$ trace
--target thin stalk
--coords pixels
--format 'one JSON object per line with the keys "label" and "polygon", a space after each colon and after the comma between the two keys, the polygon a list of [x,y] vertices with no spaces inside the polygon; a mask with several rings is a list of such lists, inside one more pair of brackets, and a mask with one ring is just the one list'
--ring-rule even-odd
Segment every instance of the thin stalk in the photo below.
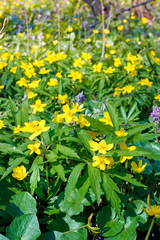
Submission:
{"label": "thin stalk", "polygon": [[65,234],[76,231],[77,230],[84,228],[88,226],[88,224],[82,226],[78,228],[75,228],[75,229],[62,233]]}
{"label": "thin stalk", "polygon": [[29,192],[28,186],[23,178],[23,181],[25,185],[27,192]]}
{"label": "thin stalk", "polygon": [[104,57],[105,45],[105,39],[104,26],[104,17],[105,19],[104,15],[103,4],[103,0],[101,0],[101,4],[102,18],[102,52],[101,59],[105,58]]}
{"label": "thin stalk", "polygon": [[60,0],[58,0],[57,8],[58,22],[58,52],[60,52],[60,48],[61,36],[61,27],[60,23],[61,21],[60,8],[60,3],[59,5]]}
{"label": "thin stalk", "polygon": [[46,174],[47,186],[47,193],[49,197],[49,182],[48,169],[48,164],[46,162],[45,166],[46,170]]}
{"label": "thin stalk", "polygon": [[146,236],[145,239],[146,240],[148,240],[153,227],[155,220],[155,215],[153,218],[150,226]]}
{"label": "thin stalk", "polygon": [[29,56],[30,53],[29,48],[29,30],[28,19],[27,12],[25,13],[26,21],[27,35],[27,55]]}

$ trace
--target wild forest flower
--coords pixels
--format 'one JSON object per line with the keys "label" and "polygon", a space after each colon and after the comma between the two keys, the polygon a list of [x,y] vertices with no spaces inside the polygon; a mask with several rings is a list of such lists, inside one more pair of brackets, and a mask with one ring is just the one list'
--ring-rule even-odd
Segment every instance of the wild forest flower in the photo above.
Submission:
{"label": "wild forest flower", "polygon": [[93,167],[95,167],[100,166],[98,167],[102,170],[105,170],[105,164],[110,165],[112,161],[113,162],[114,161],[112,157],[105,157],[104,155],[102,156],[94,156],[91,158],[95,161],[92,163]]}
{"label": "wild forest flower", "polygon": [[31,150],[30,154],[29,155],[33,154],[34,152],[38,155],[42,154],[41,153],[40,148],[39,150],[40,145],[40,141],[39,143],[37,139],[34,144],[30,144],[26,147]]}
{"label": "wild forest flower", "polygon": [[143,208],[144,211],[150,216],[154,216],[159,219],[160,217],[160,205],[155,205],[151,206],[150,203],[150,193],[147,198],[147,204],[149,208],[150,209],[147,209]]}
{"label": "wild forest flower", "polygon": [[153,106],[153,110],[150,115],[152,116],[153,122],[159,122],[160,112],[160,111],[158,106]]}
{"label": "wild forest flower", "polygon": [[104,118],[101,118],[98,120],[105,123],[105,125],[109,125],[113,127],[113,124],[111,120],[110,116],[108,112],[105,112],[104,114]]}
{"label": "wild forest flower", "polygon": [[95,151],[99,151],[99,153],[104,154],[106,154],[106,151],[110,151],[114,146],[114,144],[110,143],[112,144],[106,144],[105,140],[102,140],[98,143],[91,140],[90,139],[89,143],[92,149],[90,150]]}
{"label": "wild forest flower", "polygon": [[131,164],[132,168],[132,170],[138,173],[140,173],[144,171],[147,164],[146,162],[143,166],[142,164],[142,160],[140,160],[137,166],[136,162],[133,161]]}
{"label": "wild forest flower", "polygon": [[124,26],[123,25],[119,25],[117,28],[118,31],[122,31],[124,28]]}
{"label": "wild forest flower", "polygon": [[92,227],[92,225],[91,221],[94,214],[92,212],[90,216],[89,215],[87,226],[89,231],[94,233],[97,234],[99,233],[100,228],[98,227]]}
{"label": "wild forest flower", "polygon": [[124,137],[128,135],[127,131],[126,133],[124,129],[125,128],[121,128],[119,131],[115,131],[115,134],[119,137]]}
{"label": "wild forest flower", "polygon": [[26,80],[26,79],[22,77],[21,79],[20,77],[20,80],[16,82],[19,86],[19,87],[23,87],[23,86],[27,87],[29,82],[29,80]]}
{"label": "wild forest flower", "polygon": [[83,91],[76,96],[78,104],[79,103],[81,102],[82,104],[86,99],[87,98],[83,97]]}
{"label": "wild forest flower", "polygon": [[50,78],[49,81],[48,83],[47,81],[47,85],[52,86],[57,86],[58,85],[58,81],[59,80],[55,79]]}
{"label": "wild forest flower", "polygon": [[88,126],[86,127],[90,126],[90,123],[86,120],[88,119],[84,119],[86,118],[82,115],[84,114],[79,114],[78,124],[79,123],[80,124],[80,128],[83,128],[84,126]]}
{"label": "wild forest flower", "polygon": [[102,67],[102,63],[98,63],[97,65],[93,65],[93,72],[99,72],[100,74]]}
{"label": "wild forest flower", "polygon": [[36,99],[35,105],[32,105],[29,107],[33,108],[33,114],[36,114],[38,112],[42,112],[45,110],[43,108],[47,106],[47,104],[42,104],[40,99],[38,99],[37,101]]}
{"label": "wild forest flower", "polygon": [[14,68],[13,66],[10,70],[11,73],[15,74],[18,67],[16,65]]}
{"label": "wild forest flower", "polygon": [[[41,120],[40,122],[36,121],[32,121],[35,122],[35,126],[27,126],[27,128],[29,132],[33,132],[33,134],[28,138],[31,140],[32,140],[36,137],[38,136],[43,132],[45,132],[49,130],[50,128],[49,126],[45,127],[45,122],[46,122],[45,120]],[[38,122],[38,124],[36,123]]]}
{"label": "wild forest flower", "polygon": [[20,166],[19,166],[13,169],[12,177],[13,177],[20,181],[27,177],[28,173],[27,171],[26,173],[26,168],[22,165]]}
{"label": "wild forest flower", "polygon": [[0,129],[2,129],[4,125],[4,121],[2,120],[0,120]]}
{"label": "wild forest flower", "polygon": [[[128,149],[130,151],[134,151],[136,148],[136,146],[132,146],[127,148],[127,146],[125,142],[121,142],[123,143],[120,143],[120,149],[123,150],[127,150]],[[126,161],[127,160],[129,160],[133,158],[133,156],[121,156],[120,159],[121,164],[122,163]]]}
{"label": "wild forest flower", "polygon": [[13,131],[15,134],[20,132],[21,130],[21,126],[19,125],[16,126],[18,127],[14,127],[14,131]]}

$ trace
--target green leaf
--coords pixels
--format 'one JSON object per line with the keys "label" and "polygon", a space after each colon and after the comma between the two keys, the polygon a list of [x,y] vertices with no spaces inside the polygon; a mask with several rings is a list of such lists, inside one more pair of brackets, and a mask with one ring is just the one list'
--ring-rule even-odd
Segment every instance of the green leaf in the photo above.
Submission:
{"label": "green leaf", "polygon": [[145,187],[147,186],[137,181],[133,176],[133,175],[125,173],[117,173],[119,174],[114,174],[114,176],[123,180],[126,182],[126,181],[129,182],[134,185],[140,187]]}
{"label": "green leaf", "polygon": [[31,194],[33,194],[35,189],[37,188],[37,182],[40,181],[40,170],[43,170],[43,157],[39,156],[37,156],[34,161],[29,171],[30,172],[32,172],[30,179],[30,182]]}
{"label": "green leaf", "polygon": [[79,209],[80,204],[81,206],[82,201],[84,198],[88,190],[90,185],[90,181],[88,177],[87,179],[80,188],[77,193],[76,198],[75,204]]}
{"label": "green leaf", "polygon": [[80,158],[76,152],[72,149],[68,147],[58,144],[57,145],[57,150],[66,156],[76,158]]}
{"label": "green leaf", "polygon": [[23,154],[23,152],[16,147],[10,144],[6,143],[0,143],[0,151],[4,153],[2,154],[13,154],[11,153]]}
{"label": "green leaf", "polygon": [[10,240],[1,234],[0,235],[0,240]]}
{"label": "green leaf", "polygon": [[129,137],[135,134],[137,134],[137,132],[141,132],[148,128],[149,128],[153,125],[149,123],[145,123],[145,124],[142,125],[142,124],[132,128],[133,129],[128,130],[127,132]]}
{"label": "green leaf", "polygon": [[65,182],[66,181],[65,178],[65,172],[63,166],[60,164],[56,164],[56,162],[53,166],[52,164],[51,174],[52,172],[52,168],[53,170],[53,171],[58,173],[58,175],[62,180],[63,181]]}
{"label": "green leaf", "polygon": [[9,95],[9,100],[12,114],[14,119],[14,122],[16,126],[19,125],[21,125],[21,112],[18,108],[15,103],[11,98]]}
{"label": "green leaf", "polygon": [[26,240],[35,240],[39,237],[40,233],[39,224],[36,215],[30,214],[26,214],[28,215],[23,215],[16,217],[15,218],[7,229],[7,237],[11,240],[17,240],[21,239]]}
{"label": "green leaf", "polygon": [[118,215],[119,217],[120,215],[121,204],[120,206],[121,201],[116,192],[120,193],[119,189],[112,179],[105,173],[103,172],[102,174],[103,178],[103,182],[102,184],[107,200],[111,202],[111,205],[114,209],[115,207],[116,212]]}
{"label": "green leaf", "polygon": [[7,207],[7,212],[14,217],[17,216],[19,216],[25,214],[36,214],[37,212],[36,206],[36,202],[34,198],[27,192],[22,192],[12,196],[12,197],[8,206]]}
{"label": "green leaf", "polygon": [[13,169],[17,167],[22,161],[24,161],[25,158],[24,157],[21,157],[17,158],[9,164],[12,165],[8,168],[6,170],[3,175],[2,174],[1,180],[11,173]]}
{"label": "green leaf", "polygon": [[65,199],[66,199],[70,196],[70,192],[74,189],[77,182],[80,174],[84,166],[84,165],[85,164],[81,163],[77,165],[73,168],[73,170],[70,175],[68,179],[67,185],[65,191]]}
{"label": "green leaf", "polygon": [[108,103],[106,104],[107,106],[108,112],[112,121],[113,125],[115,130],[118,131],[119,129],[118,113],[118,112],[115,107],[114,107]]}
{"label": "green leaf", "polygon": [[89,163],[88,166],[88,172],[90,183],[91,186],[94,193],[96,197],[97,203],[100,204],[100,195],[101,197],[100,192],[101,188],[100,184],[101,180],[100,170],[94,167],[93,167],[91,163]]}
{"label": "green leaf", "polygon": [[28,114],[28,107],[29,109],[28,104],[28,99],[26,98],[23,103],[22,105],[21,112],[21,122],[23,126],[26,121],[27,123],[29,119]]}
{"label": "green leaf", "polygon": [[88,120],[86,121],[89,121],[92,126],[93,127],[99,132],[105,134],[111,134],[112,132],[113,131],[111,126],[107,126],[105,125],[101,122],[91,117],[86,117],[86,116],[84,117]]}
{"label": "green leaf", "polygon": [[135,219],[131,221],[129,220],[131,219],[127,219],[127,223],[126,223],[124,228],[122,232],[115,236],[110,238],[107,238],[107,240],[123,240],[121,239],[127,240],[125,239],[130,240],[136,240],[137,238],[136,229],[138,225],[137,221]]}

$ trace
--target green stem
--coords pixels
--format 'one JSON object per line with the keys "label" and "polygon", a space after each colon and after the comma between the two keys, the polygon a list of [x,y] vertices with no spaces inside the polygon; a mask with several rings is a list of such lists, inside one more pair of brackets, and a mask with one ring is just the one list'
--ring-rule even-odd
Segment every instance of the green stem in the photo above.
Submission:
{"label": "green stem", "polygon": [[48,170],[48,164],[46,163],[45,167],[46,165],[46,172],[47,186],[47,193],[49,197],[49,183]]}
{"label": "green stem", "polygon": [[155,215],[153,218],[150,226],[146,236],[145,239],[146,240],[148,240],[153,227],[155,220]]}
{"label": "green stem", "polygon": [[62,233],[65,234],[76,231],[77,230],[87,227],[88,225],[87,224],[82,226],[78,228],[75,228],[75,229]]}
{"label": "green stem", "polygon": [[29,192],[28,186],[23,178],[23,181],[25,185],[27,192]]}

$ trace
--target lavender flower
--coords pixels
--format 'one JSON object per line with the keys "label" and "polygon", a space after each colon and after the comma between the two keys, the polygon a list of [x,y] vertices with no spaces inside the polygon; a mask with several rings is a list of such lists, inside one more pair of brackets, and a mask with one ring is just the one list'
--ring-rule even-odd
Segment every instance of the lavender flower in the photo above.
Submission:
{"label": "lavender flower", "polygon": [[86,99],[87,98],[83,97],[83,91],[77,95],[77,100],[78,104],[79,102],[83,103]]}
{"label": "lavender flower", "polygon": [[152,116],[153,122],[159,122],[158,119],[159,121],[160,112],[159,107],[155,106],[153,106],[153,110],[150,115]]}

